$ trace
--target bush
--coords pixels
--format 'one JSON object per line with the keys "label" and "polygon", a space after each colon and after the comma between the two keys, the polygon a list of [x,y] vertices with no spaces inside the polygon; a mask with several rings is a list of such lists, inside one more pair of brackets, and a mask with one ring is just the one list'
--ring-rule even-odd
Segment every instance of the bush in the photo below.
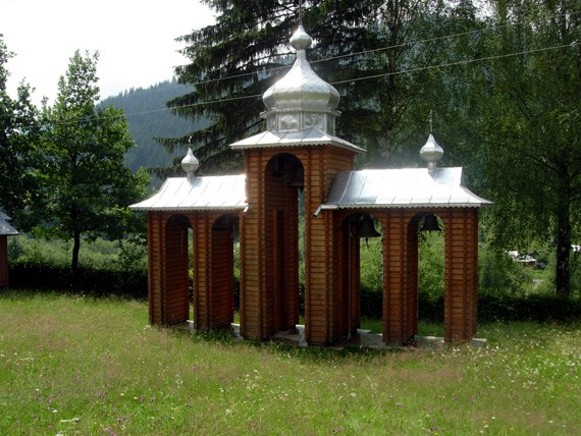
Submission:
{"label": "bush", "polygon": [[479,256],[479,286],[481,294],[504,295],[509,294],[514,296],[525,295],[532,285],[533,281],[533,271],[532,267],[526,267],[513,260],[506,252],[484,245],[480,247]]}
{"label": "bush", "polygon": [[78,292],[96,296],[117,295],[144,299],[147,295],[147,262],[145,246],[124,241],[97,240],[93,242],[83,241],[80,258],[80,266],[76,277],[73,277],[70,267],[70,255],[73,244],[69,241],[37,239],[24,235],[11,239],[9,244],[10,268],[10,282],[12,288],[53,289]]}
{"label": "bush", "polygon": [[114,295],[139,299],[147,298],[147,271],[135,271],[129,272],[117,270],[98,269],[83,267],[79,268],[76,278],[74,280],[70,268],[47,265],[27,263],[12,263],[10,271],[10,282],[12,288],[21,289],[34,289],[61,290],[99,297]]}

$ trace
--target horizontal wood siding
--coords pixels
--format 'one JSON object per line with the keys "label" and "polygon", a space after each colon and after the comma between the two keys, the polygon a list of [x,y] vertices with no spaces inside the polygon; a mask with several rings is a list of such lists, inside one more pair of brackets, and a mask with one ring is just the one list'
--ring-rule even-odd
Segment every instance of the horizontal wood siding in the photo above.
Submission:
{"label": "horizontal wood siding", "polygon": [[162,323],[162,316],[161,312],[162,304],[161,298],[162,290],[164,253],[163,246],[163,225],[160,212],[148,212],[148,299],[149,313],[149,322],[153,325],[158,325]]}
{"label": "horizontal wood siding", "polygon": [[212,230],[212,255],[211,259],[212,271],[212,288],[211,293],[212,305],[210,328],[218,328],[228,326],[233,322],[234,298],[233,273],[233,245],[231,229]]}
{"label": "horizontal wood siding", "polygon": [[189,225],[186,218],[174,216],[168,220],[166,225],[165,240],[165,260],[164,283],[165,291],[163,301],[164,306],[162,311],[163,317],[162,324],[175,324],[185,322],[189,319],[188,284],[188,245],[187,232]]}
{"label": "horizontal wood siding", "polygon": [[465,342],[473,338],[476,333],[477,324],[478,248],[478,208],[466,208],[446,211],[442,215],[446,226],[445,271],[445,283],[444,334],[446,342]]}

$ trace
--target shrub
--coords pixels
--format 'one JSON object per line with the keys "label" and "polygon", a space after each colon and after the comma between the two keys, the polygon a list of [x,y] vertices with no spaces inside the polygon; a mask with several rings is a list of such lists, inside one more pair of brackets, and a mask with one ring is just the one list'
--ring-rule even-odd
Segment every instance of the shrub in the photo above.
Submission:
{"label": "shrub", "polygon": [[525,295],[531,288],[533,281],[533,271],[531,267],[525,267],[515,261],[505,252],[485,245],[481,245],[479,253],[479,286],[481,294],[487,294],[500,295],[509,294],[514,296]]}

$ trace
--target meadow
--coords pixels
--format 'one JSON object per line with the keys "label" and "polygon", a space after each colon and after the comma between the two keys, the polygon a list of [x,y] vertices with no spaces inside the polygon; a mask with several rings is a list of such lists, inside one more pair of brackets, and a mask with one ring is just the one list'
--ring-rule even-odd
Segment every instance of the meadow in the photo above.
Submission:
{"label": "meadow", "polygon": [[[340,351],[310,347],[295,348],[280,344],[235,340],[230,333],[192,333],[185,330],[149,327],[146,303],[142,301],[11,290],[0,292],[0,434],[121,434],[349,434],[579,434],[581,430],[581,325],[573,323],[559,324],[521,322],[480,324],[478,336],[488,340],[484,347],[459,346],[439,348],[398,347],[382,352],[357,348]],[[428,333],[433,327],[422,323],[420,330]]]}

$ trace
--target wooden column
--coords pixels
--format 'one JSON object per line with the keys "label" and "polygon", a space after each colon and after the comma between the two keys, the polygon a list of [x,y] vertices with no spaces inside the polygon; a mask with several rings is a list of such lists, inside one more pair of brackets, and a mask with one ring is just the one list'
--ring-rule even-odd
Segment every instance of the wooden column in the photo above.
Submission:
{"label": "wooden column", "polygon": [[476,333],[477,315],[478,258],[478,208],[464,208],[460,209],[449,210],[442,214],[445,224],[445,285],[444,336],[446,342],[465,342],[473,338]]}
{"label": "wooden column", "polygon": [[409,210],[395,209],[377,214],[383,228],[383,340],[388,343],[404,343],[415,335],[417,328],[417,236],[415,232],[415,225],[409,225],[415,213]]}
{"label": "wooden column", "polygon": [[353,164],[353,153],[329,146],[310,148],[305,169],[305,304],[305,339],[309,344],[320,345],[332,344],[345,336],[347,326],[344,320],[345,306],[345,299],[341,276],[339,270],[346,267],[346,258],[340,263],[342,247],[341,239],[336,237],[335,230],[341,221],[333,211],[321,211],[316,217],[311,214],[326,201],[327,195],[335,176],[339,171],[351,169]]}
{"label": "wooden column", "polygon": [[148,212],[148,233],[147,237],[148,245],[148,297],[149,319],[150,324],[155,325],[162,324],[162,288],[164,279],[163,275],[164,251],[164,239],[163,234],[164,224],[161,212]]}

